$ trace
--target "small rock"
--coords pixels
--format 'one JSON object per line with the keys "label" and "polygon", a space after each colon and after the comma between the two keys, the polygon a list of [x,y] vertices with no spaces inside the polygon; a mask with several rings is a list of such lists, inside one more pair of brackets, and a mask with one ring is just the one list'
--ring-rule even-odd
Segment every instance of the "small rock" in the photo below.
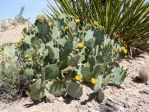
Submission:
{"label": "small rock", "polygon": [[140,92],[143,93],[149,94],[149,88],[145,88]]}
{"label": "small rock", "polygon": [[118,111],[118,109],[114,102],[112,100],[108,99],[105,101],[106,108],[107,107],[113,110],[111,111],[113,112]]}
{"label": "small rock", "polygon": [[143,102],[140,102],[139,105],[142,106],[143,106]]}
{"label": "small rock", "polygon": [[81,105],[76,105],[76,108],[81,108]]}
{"label": "small rock", "polygon": [[[78,112],[88,112],[88,107],[86,106],[78,106],[76,107]],[[77,107],[78,107],[78,108],[77,109]]]}
{"label": "small rock", "polygon": [[88,107],[92,107],[93,106],[92,103],[88,102],[87,105]]}
{"label": "small rock", "polygon": [[126,102],[123,103],[125,108],[129,108],[129,104]]}
{"label": "small rock", "polygon": [[126,98],[127,102],[129,99],[127,96]]}
{"label": "small rock", "polygon": [[59,97],[57,100],[61,102],[65,101],[64,100],[63,97]]}
{"label": "small rock", "polygon": [[101,111],[106,112],[117,112],[119,111],[115,111],[112,107],[105,106],[105,108]]}
{"label": "small rock", "polygon": [[140,69],[139,72],[139,77],[141,81],[147,83],[148,80],[149,82],[149,68],[148,67],[144,67]]}
{"label": "small rock", "polygon": [[123,107],[120,106],[119,108],[120,112],[125,112]]}
{"label": "small rock", "polygon": [[52,103],[54,103],[55,98],[56,100],[55,96],[49,93],[49,94],[46,95],[46,98],[47,102]]}

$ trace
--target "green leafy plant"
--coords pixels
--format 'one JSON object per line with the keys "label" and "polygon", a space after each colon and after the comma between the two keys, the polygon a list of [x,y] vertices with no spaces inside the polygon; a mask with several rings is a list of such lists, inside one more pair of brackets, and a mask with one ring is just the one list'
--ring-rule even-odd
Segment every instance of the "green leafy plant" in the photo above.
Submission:
{"label": "green leafy plant", "polygon": [[[116,84],[121,84],[126,76],[126,70],[114,64],[118,62],[119,58],[125,54],[127,50],[119,44],[115,43],[108,35],[103,34],[99,29],[90,24],[85,24],[72,16],[67,16],[63,13],[55,16],[51,19],[46,18],[42,15],[37,16],[37,19],[34,26],[29,29],[24,29],[24,37],[18,44],[18,49],[22,56],[25,64],[24,74],[32,77],[33,81],[29,91],[27,93],[31,98],[35,100],[39,100],[47,96],[47,91],[57,96],[62,96],[69,95],[78,100],[81,96],[83,91],[82,90],[81,82],[85,82],[92,83],[95,91],[100,93],[105,88],[109,81],[110,81]],[[114,78],[118,76],[120,78]],[[125,72],[118,72],[123,71]]]}
{"label": "green leafy plant", "polygon": [[[97,27],[103,32],[106,34],[110,35],[110,37],[115,39],[116,41],[128,46],[129,47],[133,46],[137,46],[146,42],[149,40],[149,21],[149,3],[144,0],[94,0],[59,0],[55,1],[57,7],[55,8],[49,1],[49,7],[50,11],[52,11],[54,15],[57,14],[57,16],[60,12],[64,12],[68,15],[72,15],[80,19],[81,22],[90,23]],[[46,14],[50,17],[51,17],[51,13],[50,15],[48,10]]]}

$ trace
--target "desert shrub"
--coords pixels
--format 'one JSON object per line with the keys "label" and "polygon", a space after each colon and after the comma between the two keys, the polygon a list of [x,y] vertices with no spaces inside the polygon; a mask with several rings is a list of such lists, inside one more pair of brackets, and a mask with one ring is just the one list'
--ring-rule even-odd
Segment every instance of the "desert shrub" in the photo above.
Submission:
{"label": "desert shrub", "polygon": [[24,29],[24,38],[20,41],[18,45],[18,49],[25,64],[24,75],[32,77],[33,82],[30,87],[30,90],[26,92],[31,98],[35,100],[39,100],[45,97],[48,93],[52,93],[56,96],[62,96],[69,95],[77,100],[82,94],[82,87],[80,83],[86,82],[91,84],[95,92],[99,95],[99,100],[103,101],[103,91],[106,87],[109,82],[113,82],[115,84],[120,85],[123,81],[126,75],[126,70],[120,67],[118,63],[119,59],[127,53],[127,51],[125,47],[117,43],[107,35],[103,33],[97,28],[91,24],[86,24],[79,20],[81,19],[71,16],[67,16],[62,13],[50,19],[45,18],[45,16],[41,15],[37,16],[37,19],[35,23],[32,27],[28,29]]}
{"label": "desert shrub", "polygon": [[21,71],[23,67],[23,62],[21,61],[19,61],[19,57],[16,52],[16,46],[13,44],[7,44],[5,45],[4,45],[0,51],[0,98],[3,99],[12,100],[16,99],[18,94],[20,82],[19,83],[21,75]]}
{"label": "desert shrub", "polygon": [[[133,46],[137,46],[146,42],[149,40],[149,21],[149,4],[147,1],[143,0],[56,0],[55,3],[57,4],[57,8],[53,7],[54,6],[49,3],[50,12],[51,10],[54,14],[58,14],[59,12],[63,12],[67,14],[68,15],[72,15],[76,17],[79,17],[81,21],[83,21],[87,23],[96,24],[100,30],[106,34],[110,35],[110,37],[116,39],[116,41],[120,42],[127,45],[129,47]],[[49,11],[47,11],[47,15],[50,16]]]}

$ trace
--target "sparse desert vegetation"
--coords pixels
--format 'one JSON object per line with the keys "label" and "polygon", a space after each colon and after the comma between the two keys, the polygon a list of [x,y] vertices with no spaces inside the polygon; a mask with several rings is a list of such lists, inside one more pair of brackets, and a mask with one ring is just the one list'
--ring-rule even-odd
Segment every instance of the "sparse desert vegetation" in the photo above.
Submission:
{"label": "sparse desert vegetation", "polygon": [[41,14],[37,15],[34,25],[25,19],[23,19],[22,13],[24,10],[23,6],[16,20],[6,20],[0,22],[0,98],[1,102],[0,111],[17,112],[21,111],[26,112],[30,111],[31,112],[148,112],[149,102],[149,28],[149,3],[142,0],[91,0],[85,1],[87,0],[57,0],[56,2],[55,0],[56,8],[48,1],[48,10]]}

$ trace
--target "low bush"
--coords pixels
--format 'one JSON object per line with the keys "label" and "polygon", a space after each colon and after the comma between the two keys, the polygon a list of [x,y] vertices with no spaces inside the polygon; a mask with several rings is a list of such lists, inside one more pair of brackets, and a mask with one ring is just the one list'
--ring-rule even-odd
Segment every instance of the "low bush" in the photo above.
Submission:
{"label": "low bush", "polygon": [[5,99],[12,100],[17,98],[18,96],[20,81],[19,83],[21,76],[21,71],[23,67],[23,64],[21,60],[20,62],[16,51],[16,46],[13,44],[7,44],[5,45],[4,45],[0,51],[0,99]]}

